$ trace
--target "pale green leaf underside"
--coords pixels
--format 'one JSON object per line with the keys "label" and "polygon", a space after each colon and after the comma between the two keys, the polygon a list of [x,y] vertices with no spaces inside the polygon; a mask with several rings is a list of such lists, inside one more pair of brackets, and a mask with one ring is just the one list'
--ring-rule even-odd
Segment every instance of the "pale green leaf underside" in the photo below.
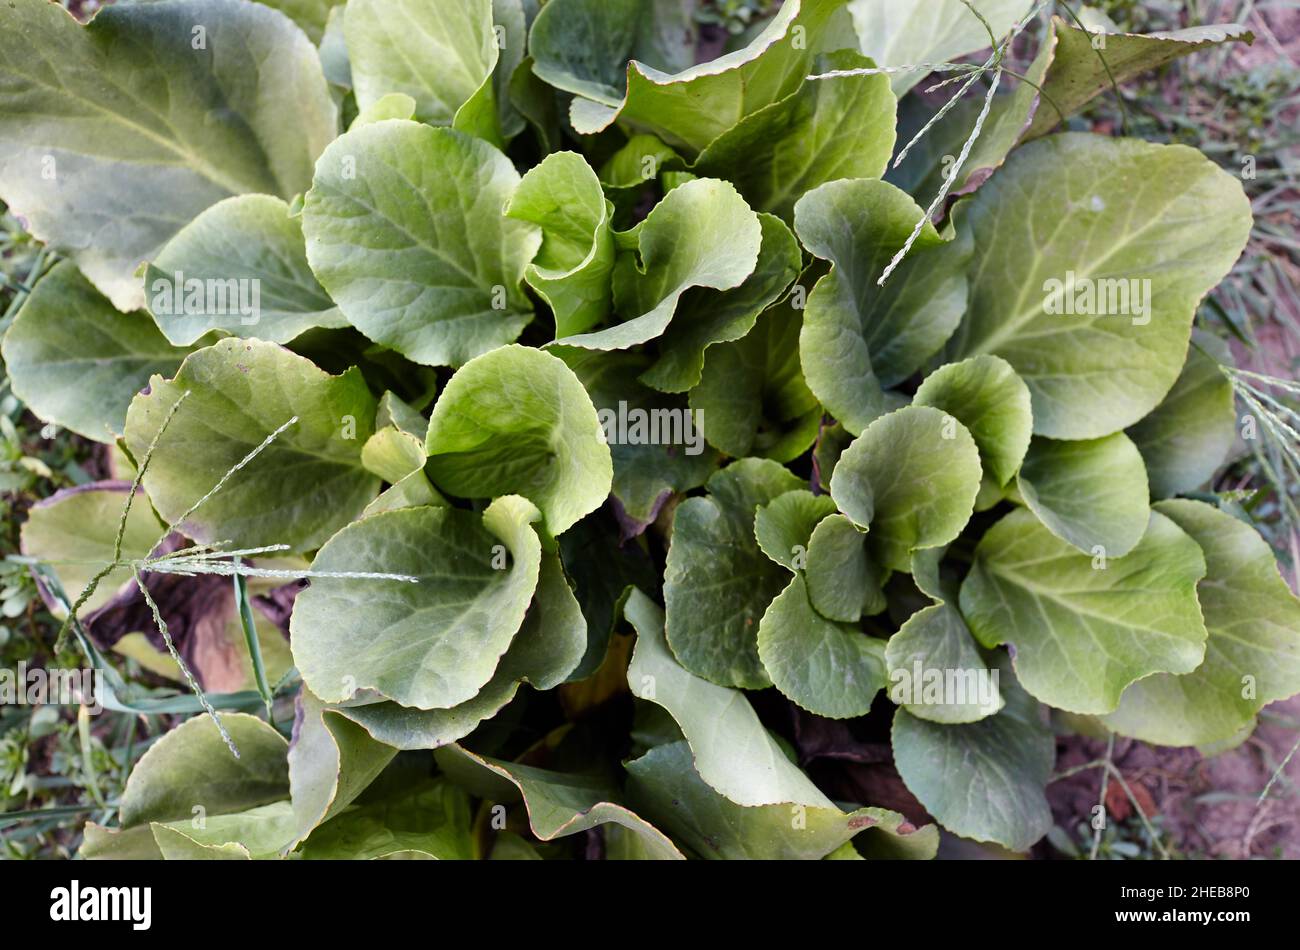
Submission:
{"label": "pale green leaf underside", "polygon": [[634,590],[624,610],[639,634],[628,671],[628,685],[634,695],[665,708],[681,728],[692,750],[696,770],[708,785],[737,805],[800,804],[817,807],[829,807],[830,802],[788,758],[762,725],[742,692],[716,685],[687,672],[673,657],[663,636],[663,612],[639,590]]}

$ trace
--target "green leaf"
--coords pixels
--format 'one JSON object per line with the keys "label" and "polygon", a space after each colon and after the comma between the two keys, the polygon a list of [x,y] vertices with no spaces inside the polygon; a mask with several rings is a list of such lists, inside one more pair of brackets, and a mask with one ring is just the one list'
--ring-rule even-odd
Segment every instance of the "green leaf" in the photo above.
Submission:
{"label": "green leaf", "polygon": [[682,69],[691,65],[695,30],[684,5],[678,0],[602,0],[554,0],[543,6],[528,40],[536,74],[552,86],[611,106],[618,105],[626,87],[627,61],[634,59],[657,69]]}
{"label": "green leaf", "polygon": [[173,374],[188,351],[169,344],[146,312],[121,313],[88,282],[71,262],[60,262],[37,283],[4,336],[1,352],[13,393],[39,417],[98,442],[110,442],[123,431],[131,398],[157,373]]}
{"label": "green leaf", "polygon": [[1236,414],[1233,387],[1220,368],[1220,363],[1230,363],[1231,355],[1224,343],[1206,333],[1196,331],[1181,374],[1161,404],[1148,415],[1127,430],[1145,461],[1152,497],[1163,498],[1195,490],[1205,484],[1226,460],[1236,437]]}
{"label": "green leaf", "polygon": [[868,548],[885,568],[909,571],[913,550],[942,546],[954,540],[970,518],[979,489],[981,471],[978,450],[969,432],[951,416],[932,407],[908,406],[876,419],[841,455],[831,480],[831,494],[841,511],[861,528],[869,528]]}
{"label": "green leaf", "polygon": [[[1093,98],[1112,89],[1112,82],[1122,84],[1142,73],[1154,70],[1174,60],[1211,46],[1234,41],[1254,42],[1254,34],[1244,26],[1236,24],[1207,25],[1148,35],[1104,33],[1104,48],[1096,48],[1096,34],[1068,24],[1062,17],[1054,17],[1052,27],[1056,42],[1055,57],[1043,83],[1044,91],[1068,117]],[[1062,119],[1054,108],[1042,106],[1022,139],[1028,141],[1050,132]]]}
{"label": "green leaf", "polygon": [[664,613],[638,589],[629,598],[624,612],[638,634],[627,676],[632,694],[666,709],[681,728],[692,750],[696,771],[710,787],[737,805],[797,804],[828,808],[830,800],[793,764],[761,723],[742,693],[701,679],[684,669],[670,653],[663,632]]}
{"label": "green leaf", "polygon": [[309,269],[300,220],[289,215],[289,206],[282,200],[268,195],[246,195],[223,200],[207,209],[173,236],[149,265],[145,274],[149,310],[169,341],[182,347],[194,343],[214,328],[239,337],[255,337],[282,344],[315,327],[341,328],[348,324]]}
{"label": "green leaf", "polygon": [[[20,545],[23,555],[40,559],[52,569],[64,590],[74,599],[101,569],[113,562],[118,529],[130,485],[125,482],[93,482],[60,491],[32,505],[20,531]],[[159,541],[163,528],[145,500],[138,496],[130,509],[122,539],[121,557],[128,560],[146,557]],[[105,575],[94,594],[80,608],[83,616],[107,604],[127,585],[133,584],[130,567],[120,567]]]}
{"label": "green leaf", "polygon": [[422,439],[427,432],[428,422],[420,412],[391,391],[387,391],[380,398],[376,414],[375,426],[376,430],[391,426]]}
{"label": "green leaf", "polygon": [[43,0],[14,0],[0,8],[0,84],[5,88],[7,108],[0,116],[0,198],[27,221],[31,234],[70,255],[90,280],[120,311],[138,309],[145,299],[135,269],[203,209],[230,195],[256,192],[289,198],[307,188],[316,156],[336,134],[337,118],[314,47],[287,17],[265,7],[236,0],[178,0],[108,7],[83,28],[64,10]]}
{"label": "green leaf", "polygon": [[531,831],[544,842],[604,825],[614,825],[627,829],[639,839],[650,858],[658,860],[679,860],[684,857],[665,835],[620,802],[616,791],[610,783],[598,777],[557,772],[480,756],[459,746],[447,746],[435,754],[440,767],[454,779],[487,782],[510,796],[507,801],[523,799]]}
{"label": "green leaf", "polygon": [[347,4],[344,28],[357,104],[364,111],[384,95],[395,92],[407,94],[416,101],[416,121],[472,131],[479,118],[471,113],[486,108],[491,132],[487,137],[499,145],[500,135],[495,112],[495,92],[491,80],[500,52],[494,30],[492,0],[441,0],[433,4],[412,0],[359,0]]}
{"label": "green leaf", "polygon": [[[885,642],[867,636],[852,625],[827,619],[812,607],[803,577],[796,575],[783,592],[772,601],[761,621],[758,636],[759,657],[778,690],[802,708],[826,718],[843,719],[867,715],[875,697],[886,681]],[[861,598],[861,590],[851,592]]]}
{"label": "green leaf", "polygon": [[1110,557],[1124,557],[1138,544],[1146,530],[1149,517],[1149,496],[1145,466],[1135,445],[1123,432],[1096,439],[1070,442],[1039,438],[1032,441],[1017,480],[1017,487],[1026,504],[1052,533],[1085,553]]}
{"label": "green leaf", "polygon": [[892,733],[893,759],[906,786],[943,827],[964,838],[997,843],[1013,851],[1026,851],[1050,829],[1054,821],[1044,791],[1054,766],[1055,744],[1050,730],[1042,723],[1038,705],[1012,682],[1002,684],[1007,705],[997,714],[973,723],[952,725],[926,721],[901,708],[896,711]]}
{"label": "green leaf", "polygon": [[616,313],[636,315],[607,329],[561,337],[557,343],[591,349],[625,349],[662,335],[673,319],[680,299],[693,286],[725,290],[739,287],[756,269],[762,240],[760,220],[728,182],[712,179],[696,179],[670,191],[634,230],[619,237],[620,242],[635,242],[636,254],[624,253],[617,260],[613,274],[614,305]]}
{"label": "green leaf", "polygon": [[686,499],[676,509],[664,580],[668,641],[678,661],[693,674],[722,685],[761,688],[770,684],[757,653],[758,624],[772,599],[785,587],[789,575],[758,548],[754,533],[756,508],[789,491],[804,487],[799,479],[774,461],[748,459],[736,462],[709,478],[709,496]]}
{"label": "green leaf", "polygon": [[323,704],[305,686],[299,694],[294,733],[288,754],[289,781],[293,829],[285,841],[290,851],[319,825],[348,807],[383,770],[396,754],[396,749],[375,741],[362,728]]}
{"label": "green leaf", "polygon": [[622,507],[621,520],[625,534],[637,534],[656,518],[664,503],[674,492],[684,492],[702,485],[718,466],[718,454],[704,444],[704,435],[694,415],[690,416],[685,398],[656,392],[640,384],[636,379],[648,364],[648,358],[640,354],[559,348],[554,351],[573,370],[594,402],[613,460],[612,494]]}
{"label": "green leaf", "polygon": [[472,699],[489,681],[522,623],[537,583],[542,549],[531,522],[538,516],[534,506],[514,495],[496,500],[482,515],[447,507],[401,509],[378,514],[347,526],[323,546],[311,566],[320,572],[382,572],[416,576],[417,582],[318,576],[296,601],[291,623],[294,656],[305,683],[325,703],[349,700],[357,690],[371,689],[405,706],[446,709]]}
{"label": "green leaf", "polygon": [[676,317],[659,340],[660,358],[641,376],[644,383],[665,392],[681,392],[695,387],[701,380],[707,351],[713,344],[738,340],[750,333],[762,312],[776,301],[798,276],[802,265],[801,251],[793,234],[778,218],[767,214],[758,214],[762,237],[757,265],[740,286],[728,292],[696,287],[688,290],[679,301]]}
{"label": "green leaf", "polygon": [[708,349],[699,385],[690,392],[689,400],[709,443],[731,456],[757,455],[785,463],[804,453],[815,442],[823,411],[805,382],[799,361],[800,314],[785,302],[762,313],[752,329],[741,341],[718,343]]}
{"label": "green leaf", "polygon": [[329,18],[335,8],[343,5],[347,0],[258,0],[266,5],[281,11],[299,25],[314,44],[320,44],[324,36]]}
{"label": "green leaf", "polygon": [[[845,75],[803,84],[796,92],[748,116],[707,145],[692,168],[696,174],[732,180],[751,207],[789,219],[800,196],[832,180],[880,178],[885,172],[894,145],[896,101],[885,75]],[[848,49],[821,57],[812,68],[817,72],[869,67],[875,64]]]}
{"label": "green leaf", "polygon": [[587,647],[581,663],[571,679],[584,679],[596,671],[604,660],[615,625],[622,622],[623,605],[633,586],[656,593],[661,581],[659,569],[635,538],[623,541],[608,519],[593,515],[577,524],[559,540],[559,548],[566,573],[572,580],[587,626]]}
{"label": "green leaf", "polygon": [[507,346],[473,360],[454,375],[441,394],[430,418],[426,446],[430,458],[426,469],[437,486],[454,496],[485,499],[516,492],[541,508],[549,533],[557,536],[601,504],[609,494],[613,471],[611,457],[594,406],[580,381],[563,362],[550,354],[520,346]]}
{"label": "green leaf", "polygon": [[301,847],[302,857],[309,860],[372,859],[395,855],[421,856],[449,860],[466,860],[474,857],[469,797],[445,779],[422,779],[413,783],[385,789],[319,827]]}
{"label": "green leaf", "polygon": [[524,271],[542,242],[539,228],[501,214],[521,179],[508,159],[489,144],[448,129],[435,129],[412,122],[390,120],[354,129],[337,138],[322,154],[311,189],[306,195],[302,218],[310,267],[350,322],[367,336],[420,364],[456,366],[515,339],[531,319],[531,306],[520,287]]}
{"label": "green leaf", "polygon": [[125,439],[135,459],[142,458],[164,418],[182,394],[188,393],[156,448],[143,484],[158,513],[171,524],[207,495],[231,469],[275,431],[295,417],[299,419],[179,525],[186,535],[204,543],[228,540],[238,547],[283,543],[300,552],[313,549],[362,511],[378,490],[378,479],[364,470],[359,457],[375,414],[375,402],[357,369],[336,377],[277,345],[255,340],[227,339],[189,355],[172,381],[153,376],[149,393],[135,397],[128,412]]}
{"label": "green leaf", "polygon": [[984,472],[999,486],[1006,485],[1019,469],[1029,447],[1032,433],[1031,397],[1028,388],[1005,360],[992,356],[979,356],[957,363],[944,365],[932,372],[919,386],[913,400],[913,405],[930,406],[947,412],[969,430],[979,449]]}
{"label": "green leaf", "polygon": [[433,749],[458,741],[513,700],[523,681],[541,690],[554,688],[571,675],[581,660],[587,647],[587,625],[556,555],[543,552],[535,596],[522,625],[487,684],[472,698],[449,708],[421,710],[391,702],[379,702],[344,706],[336,711],[362,727],[377,740],[400,750]]}
{"label": "green leaf", "polygon": [[1208,631],[1205,660],[1195,671],[1178,676],[1157,674],[1132,685],[1122,695],[1118,709],[1102,721],[1121,734],[1162,745],[1201,745],[1227,739],[1252,725],[1256,714],[1267,704],[1300,693],[1300,604],[1280,575],[1272,550],[1252,527],[1200,501],[1174,500],[1159,503],[1156,510],[1173,521],[1201,545],[1209,571],[1197,588]]}
{"label": "green leaf", "polygon": [[820,521],[813,530],[808,543],[806,563],[806,576],[808,599],[817,612],[826,619],[848,623],[856,623],[863,614],[872,615],[885,610],[886,602],[882,591],[883,573],[867,554],[865,534],[846,516],[835,514]]}
{"label": "green leaf", "polygon": [[581,156],[572,152],[555,152],[525,174],[506,209],[507,216],[539,226],[544,237],[537,255],[524,273],[526,281],[553,310],[558,338],[582,333],[605,319],[611,307],[611,275],[616,254],[611,226],[612,206],[606,199],[596,174]]}
{"label": "green leaf", "polygon": [[1015,671],[1022,686],[1036,698],[1059,709],[1091,715],[1112,712],[1128,684],[1157,672],[1188,673],[1204,660],[1206,632],[1196,594],[1196,584],[1206,574],[1205,560],[1195,542],[1166,517],[1153,512],[1145,535],[1135,549],[1122,558],[1089,557],[1053,535],[1030,511],[1021,509],[1008,514],[984,535],[960,594],[961,610],[975,638],[988,648],[1004,642],[1014,646]]}
{"label": "green leaf", "polygon": [[152,822],[151,829],[159,849],[166,860],[242,860],[275,858],[294,834],[294,813],[289,803],[281,801],[238,813],[206,817],[200,826],[190,818],[168,823]]}
{"label": "green leaf", "polygon": [[793,572],[805,568],[812,532],[819,522],[836,511],[835,502],[828,495],[814,495],[809,491],[802,489],[781,494],[765,505],[759,506],[755,514],[754,531],[759,548],[772,560]]}
{"label": "green leaf", "polygon": [[882,411],[881,387],[893,386],[907,378],[944,345],[960,320],[967,304],[966,269],[972,248],[966,236],[946,242],[927,220],[909,256],[882,287],[877,283],[891,259],[903,246],[925,212],[904,192],[879,179],[830,182],[806,194],[795,207],[795,231],[812,254],[834,264],[809,295],[800,342],[800,355],[809,386],[826,408],[852,432],[859,433]]}
{"label": "green leaf", "polygon": [[395,485],[411,474],[422,470],[426,459],[422,435],[418,436],[391,426],[385,426],[372,434],[362,447],[361,461],[365,468],[390,484]]}
{"label": "green leaf", "polygon": [[[570,117],[575,130],[588,135],[605,129],[616,120],[657,135],[666,143],[697,153],[744,117],[790,95],[801,85],[833,14],[845,0],[793,0],[784,4],[750,45],[700,65],[664,64],[677,72],[661,71],[654,62],[627,62],[625,84],[579,87],[567,76],[549,72],[544,78],[561,89],[576,93]],[[589,16],[592,9],[604,6],[608,0],[569,0],[543,10],[530,41],[530,51],[540,62],[557,58],[553,52],[561,43],[539,36],[544,18],[568,29],[578,10]],[[573,30],[563,46],[582,46],[572,40],[580,34]]]}
{"label": "green leaf", "polygon": [[[997,683],[990,678],[992,689],[984,696],[979,695],[981,680],[989,672],[960,613],[949,603],[935,603],[914,613],[889,640],[885,650],[891,698],[915,717],[937,723],[954,724],[975,722],[997,713],[1006,704]],[[937,690],[936,695],[927,695],[926,685],[949,683],[963,691],[960,697]]]}
{"label": "green leaf", "polygon": [[[854,0],[849,5],[862,52],[880,65],[893,67],[952,61],[990,47],[989,32],[974,13],[959,0]],[[1031,11],[1032,0],[973,0],[972,5],[982,14],[998,41]],[[900,97],[924,78],[929,70],[919,69],[895,74],[892,80],[893,90]]]}
{"label": "green leaf", "polygon": [[[963,149],[984,109],[984,96],[974,96],[961,100],[943,117],[932,123],[937,116],[934,105],[919,97],[905,97],[900,106],[898,137],[901,142],[915,142],[901,164],[890,169],[885,178],[927,204],[937,195],[953,166],[954,159]],[[995,94],[980,133],[947,193],[954,198],[976,189],[1004,164],[1009,153],[1016,147],[1034,115],[1040,110],[1053,111],[1053,104],[1040,97],[1039,89],[1053,60],[1056,46],[1055,33],[1049,33],[1040,46],[1034,61],[1022,72],[1029,81],[1020,80],[1012,92]],[[918,142],[913,137],[928,125],[928,129]],[[1004,74],[1002,78],[1003,87],[1014,81]]]}
{"label": "green leaf", "polygon": [[130,775],[120,801],[121,828],[126,829],[149,822],[167,822],[233,813],[281,800],[288,796],[287,743],[271,726],[252,715],[222,712],[221,721],[240,753],[238,759],[231,753],[211,718],[201,714],[182,723],[153,744],[138,761]]}
{"label": "green leaf", "polygon": [[[1194,313],[1205,293],[1227,273],[1245,245],[1251,226],[1250,208],[1239,181],[1190,148],[1072,133],[1038,141],[1015,151],[1003,169],[956,210],[957,228],[975,238],[969,310],[948,349],[950,359],[990,352],[1008,361],[1031,389],[1035,433],[1055,438],[1088,439],[1110,434],[1136,422],[1157,405],[1173,385],[1182,367]],[[1189,227],[1187,221],[1215,219],[1214,229]]]}
{"label": "green leaf", "polygon": [[689,743],[677,742],[657,747],[628,764],[630,798],[647,814],[652,816],[703,859],[731,860],[819,860],[857,836],[884,835],[907,839],[932,853],[938,842],[937,829],[930,825],[918,830],[906,823],[900,814],[880,808],[862,808],[846,813],[835,807],[782,804],[741,807],[718,794],[701,779],[693,764]]}

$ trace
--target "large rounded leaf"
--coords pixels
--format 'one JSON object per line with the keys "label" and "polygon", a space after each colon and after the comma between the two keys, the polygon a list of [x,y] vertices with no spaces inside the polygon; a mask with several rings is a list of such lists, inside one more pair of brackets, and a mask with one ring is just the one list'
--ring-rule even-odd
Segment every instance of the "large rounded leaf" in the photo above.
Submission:
{"label": "large rounded leaf", "polygon": [[1160,405],[1127,431],[1145,461],[1152,497],[1163,498],[1195,490],[1207,482],[1225,461],[1234,443],[1237,425],[1233,387],[1219,365],[1232,361],[1226,343],[1197,330],[1178,380]]}
{"label": "large rounded leaf", "polygon": [[354,129],[336,139],[321,157],[302,213],[310,266],[351,323],[369,337],[421,364],[456,366],[514,339],[531,319],[531,306],[520,287],[525,268],[542,242],[538,227],[504,216],[503,210],[521,179],[509,160],[491,145],[449,129],[435,129],[409,121],[387,120]]}
{"label": "large rounded leaf", "polygon": [[255,340],[227,339],[190,355],[172,380],[153,377],[149,392],[133,400],[127,417],[126,440],[135,458],[141,459],[173,405],[188,392],[158,444],[143,484],[158,513],[170,523],[183,515],[214,489],[223,477],[274,432],[297,417],[275,440],[186,518],[179,528],[200,542],[232,541],[237,547],[282,544],[297,550],[312,550],[363,510],[378,491],[379,481],[361,466],[360,453],[375,418],[376,402],[357,369],[333,377],[280,346]]}
{"label": "large rounded leaf", "polygon": [[1036,438],[1031,444],[1016,482],[1023,500],[1051,532],[1086,553],[1119,558],[1133,549],[1146,531],[1149,512],[1149,497],[1146,472],[1140,453],[1125,433],[1118,432],[1099,439],[1070,441]]}
{"label": "large rounded leaf", "polygon": [[427,432],[428,472],[435,483],[449,494],[471,498],[490,498],[512,493],[524,495],[541,509],[548,532],[557,536],[585,515],[596,509],[609,494],[613,475],[611,456],[595,408],[580,381],[562,361],[547,353],[521,346],[503,347],[469,362],[448,382],[433,411]]}
{"label": "large rounded leaf", "polygon": [[1005,683],[1006,707],[997,714],[973,723],[951,725],[927,721],[900,707],[895,714],[892,735],[893,759],[906,786],[944,827],[961,837],[995,842],[1015,851],[1025,851],[1052,828],[1052,815],[1044,791],[1052,772],[1055,756],[1053,736],[1041,719],[1038,704],[1012,683]]}
{"label": "large rounded leaf", "polygon": [[1160,745],[1201,745],[1227,739],[1251,725],[1257,712],[1269,703],[1300,693],[1300,604],[1280,575],[1272,550],[1252,527],[1200,501],[1176,500],[1160,503],[1156,510],[1179,525],[1202,547],[1209,571],[1197,588],[1209,633],[1204,664],[1184,675],[1158,674],[1135,683],[1124,692],[1118,709],[1104,720],[1114,731]]}
{"label": "large rounded leaf", "polygon": [[126,828],[152,821],[162,822],[232,813],[285,799],[289,789],[286,740],[271,726],[253,716],[240,713],[222,713],[220,721],[239,751],[239,758],[233,755],[210,716],[200,715],[186,721],[163,736],[145,752],[132,771],[120,800],[121,827]]}
{"label": "large rounded leaf", "polygon": [[[490,80],[500,52],[493,26],[492,0],[438,0],[435,4],[418,0],[358,0],[347,4],[343,27],[358,108],[365,110],[388,93],[409,94],[416,103],[415,119],[434,125],[451,125],[467,102],[479,96],[493,98]],[[468,121],[467,115],[456,126]]]}
{"label": "large rounded leaf", "polygon": [[573,673],[587,648],[587,626],[556,554],[543,553],[537,588],[528,614],[488,683],[471,699],[448,708],[416,709],[388,701],[343,706],[336,712],[353,721],[381,743],[403,750],[438,748],[465,737],[512,700],[525,680],[539,690],[553,689]]}
{"label": "large rounded leaf", "polygon": [[908,257],[881,288],[877,281],[925,214],[903,191],[881,180],[832,181],[808,193],[795,205],[795,230],[803,244],[816,256],[834,264],[809,295],[800,342],[800,357],[809,386],[829,411],[854,433],[860,433],[882,410],[881,388],[896,385],[921,367],[925,360],[941,349],[960,321],[967,301],[966,269],[971,249],[967,240],[945,241],[927,220]]}
{"label": "large rounded leaf", "polygon": [[138,309],[145,299],[135,268],[204,208],[231,195],[256,192],[290,198],[307,188],[315,158],[337,132],[337,117],[315,48],[289,18],[263,6],[238,0],[180,0],[107,6],[83,28],[61,6],[40,0],[13,0],[0,6],[0,87],[5,89],[7,107],[0,115],[0,198],[28,221],[33,234],[69,252],[86,275],[120,310]]}
{"label": "large rounded leaf", "polygon": [[418,581],[347,577],[318,577],[297,599],[290,626],[296,663],[311,691],[325,702],[343,702],[359,690],[371,689],[408,707],[445,709],[470,700],[488,683],[522,623],[538,581],[541,545],[531,523],[538,513],[526,500],[511,495],[496,501],[481,515],[447,507],[401,509],[374,515],[344,528],[321,549],[312,565],[316,571],[406,574]]}
{"label": "large rounded leaf", "polygon": [[[1173,385],[1184,362],[1194,313],[1204,295],[1226,275],[1246,244],[1252,223],[1250,206],[1239,181],[1192,148],[1072,133],[1039,140],[1014,152],[1004,167],[955,213],[958,230],[974,236],[969,311],[948,348],[952,358],[992,352],[1011,364],[1031,389],[1035,433],[1059,439],[1094,439],[1133,424],[1157,405]],[[1198,226],[1207,219],[1215,222],[1213,229]]]}
{"label": "large rounded leaf", "polygon": [[814,610],[803,577],[796,575],[783,592],[774,599],[763,616],[758,633],[759,657],[777,689],[798,705],[818,715],[838,719],[862,716],[869,712],[874,698],[886,681],[885,642],[869,637],[851,625],[827,619]]}
{"label": "large rounded leaf", "polygon": [[1112,712],[1128,684],[1157,672],[1188,673],[1200,665],[1205,655],[1206,631],[1195,589],[1206,570],[1205,560],[1195,542],[1167,517],[1154,512],[1142,541],[1124,558],[1085,555],[1052,534],[1030,511],[1020,509],[1006,516],[985,534],[976,551],[976,560],[960,591],[960,608],[976,638],[988,648],[1005,642],[1013,646],[1015,670],[1021,684],[1031,695],[1059,709],[1090,714]]}
{"label": "large rounded leaf", "polygon": [[842,512],[861,527],[869,529],[867,544],[884,566],[897,570],[909,571],[913,550],[941,546],[955,539],[970,518],[979,489],[981,473],[978,449],[969,432],[950,415],[930,407],[908,406],[877,419],[841,455],[831,480],[831,494]]}
{"label": "large rounded leaf", "polygon": [[348,325],[309,269],[300,219],[290,216],[286,202],[268,195],[246,195],[220,201],[189,223],[164,247],[146,270],[147,305],[162,331],[172,343],[189,346],[214,328],[239,337],[253,337],[283,343],[314,327],[338,328]]}
{"label": "large rounded leaf", "polygon": [[932,406],[950,414],[969,430],[978,447],[985,474],[999,486],[1006,485],[1017,471],[1029,447],[1032,434],[1032,410],[1029,390],[1009,365],[998,357],[982,356],[937,368],[918,387],[913,401],[915,405]]}

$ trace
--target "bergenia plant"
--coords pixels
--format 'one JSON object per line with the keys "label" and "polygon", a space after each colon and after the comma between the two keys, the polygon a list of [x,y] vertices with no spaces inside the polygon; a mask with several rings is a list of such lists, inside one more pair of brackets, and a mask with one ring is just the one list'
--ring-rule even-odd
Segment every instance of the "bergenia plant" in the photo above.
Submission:
{"label": "bergenia plant", "polygon": [[[1023,852],[1046,835],[1057,732],[1211,748],[1245,740],[1265,704],[1300,692],[1300,609],[1266,543],[1214,479],[1241,440],[1295,440],[1300,416],[1196,324],[1200,306],[1246,248],[1253,215],[1240,178],[1192,148],[1068,130],[1080,108],[1141,72],[1250,34],[1232,24],[1151,35],[1115,34],[1067,5],[1013,0],[796,0],[758,5],[722,30],[688,0],[167,0],[108,6],[84,24],[45,0],[0,3],[0,196],[50,254],[2,342],[11,388],[42,420],[103,444],[114,478],[57,495],[31,510],[22,555],[97,677],[96,703],[166,729],[138,760],[110,817],[85,825],[83,857],[332,857],[933,858],[942,832]],[[906,790],[886,799],[835,772],[869,738]]]}

